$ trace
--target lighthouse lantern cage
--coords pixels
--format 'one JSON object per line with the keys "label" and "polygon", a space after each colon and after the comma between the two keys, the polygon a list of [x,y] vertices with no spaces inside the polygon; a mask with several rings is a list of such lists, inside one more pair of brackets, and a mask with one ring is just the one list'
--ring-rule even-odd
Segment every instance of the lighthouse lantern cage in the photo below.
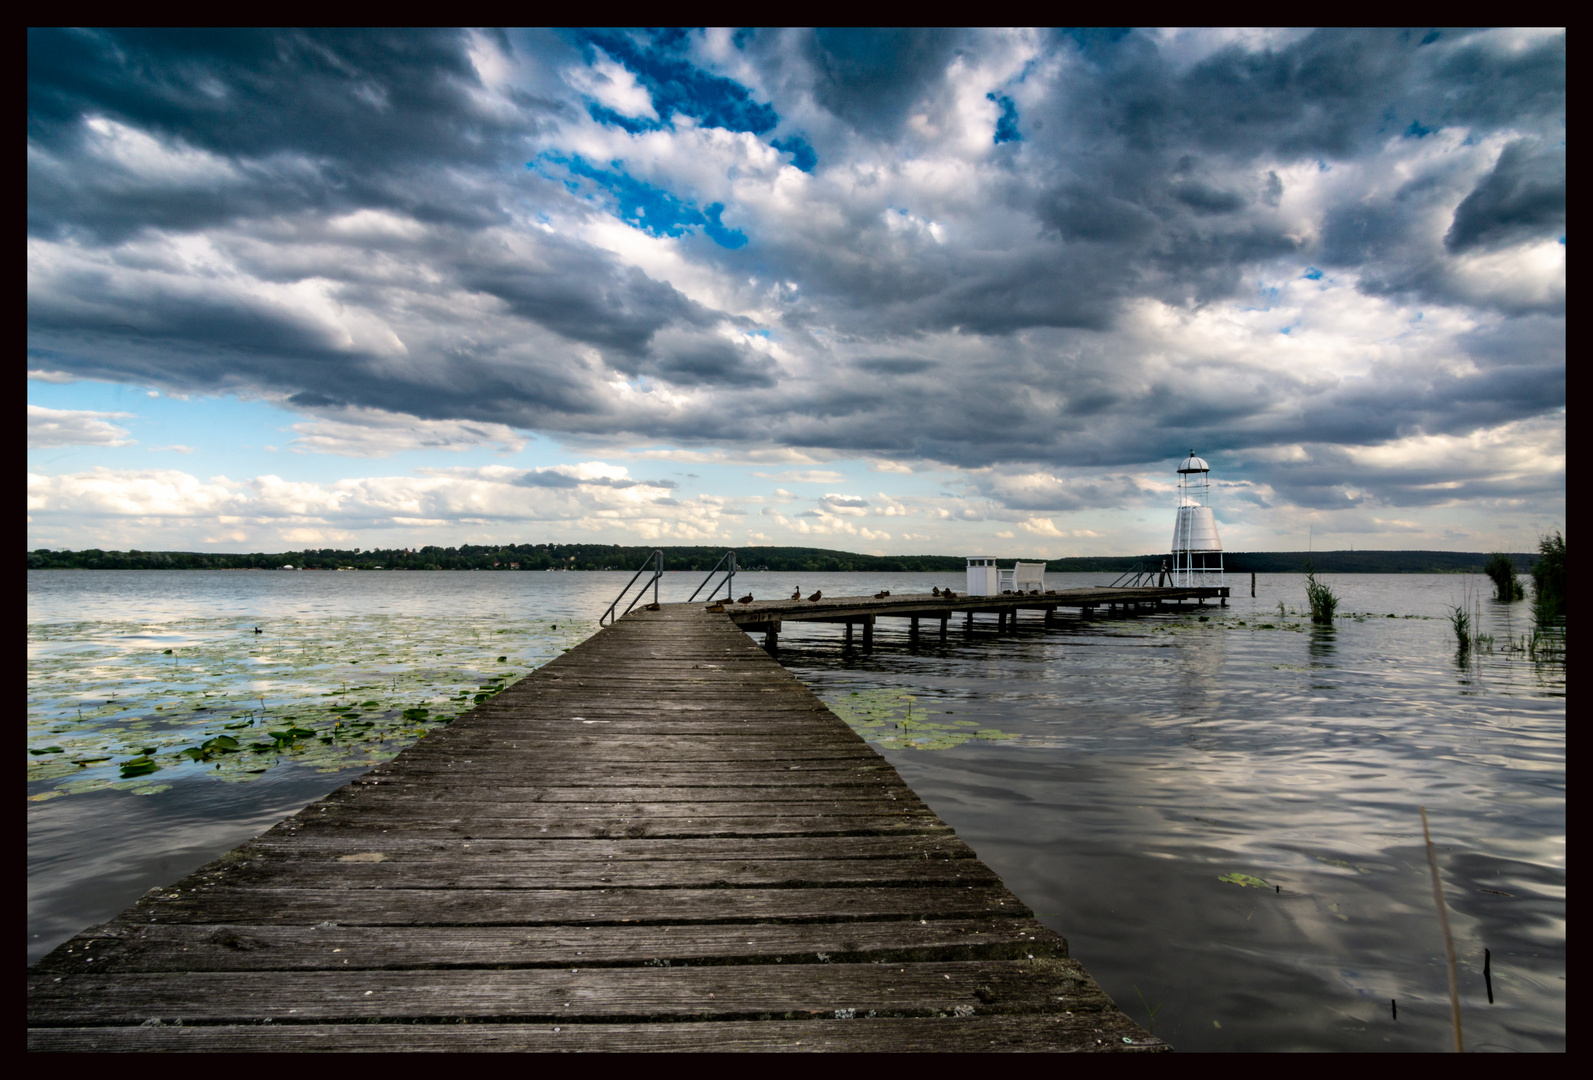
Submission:
{"label": "lighthouse lantern cage", "polygon": [[1177,514],[1173,542],[1173,561],[1171,585],[1183,588],[1220,587],[1225,584],[1222,546],[1209,500],[1209,466],[1205,460],[1197,456],[1192,449],[1177,470],[1179,477]]}

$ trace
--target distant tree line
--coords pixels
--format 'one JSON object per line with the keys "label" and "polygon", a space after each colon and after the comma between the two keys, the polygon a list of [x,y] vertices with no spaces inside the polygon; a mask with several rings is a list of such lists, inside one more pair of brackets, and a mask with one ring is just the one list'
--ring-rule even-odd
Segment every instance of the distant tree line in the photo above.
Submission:
{"label": "distant tree line", "polygon": [[[591,544],[508,544],[390,549],[316,549],[250,554],[40,549],[27,553],[28,569],[277,569],[290,565],[297,569],[542,571],[555,570],[636,570],[652,552],[650,547]],[[1300,573],[1310,560],[1318,573],[1436,573],[1481,572],[1491,556],[1483,553],[1430,551],[1333,551],[1327,552],[1236,552],[1225,555],[1229,573]],[[761,546],[736,549],[739,569],[791,572],[910,572],[963,573],[964,557],[935,555],[877,556],[816,548]],[[1117,557],[1078,557],[1044,560],[1051,572],[1123,572],[1137,567],[1155,568],[1170,555],[1155,554]],[[663,548],[665,570],[708,572],[724,555],[723,547],[677,546]],[[1533,553],[1506,554],[1521,574],[1531,571]]]}

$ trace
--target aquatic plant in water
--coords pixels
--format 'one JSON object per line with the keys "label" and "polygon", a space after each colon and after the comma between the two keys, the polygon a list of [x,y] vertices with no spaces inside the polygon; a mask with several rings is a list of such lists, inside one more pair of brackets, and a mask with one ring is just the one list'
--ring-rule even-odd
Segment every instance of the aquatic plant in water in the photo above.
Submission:
{"label": "aquatic plant in water", "polygon": [[1533,609],[1535,621],[1542,626],[1563,618],[1565,614],[1566,556],[1566,541],[1558,529],[1553,535],[1540,537],[1538,557],[1534,560],[1531,570],[1534,583]]}
{"label": "aquatic plant in water", "polygon": [[976,739],[997,741],[1014,739],[1018,737],[992,728],[980,728],[975,721],[938,722],[928,719],[933,715],[940,715],[917,704],[917,698],[900,689],[874,689],[825,697],[825,704],[853,729],[871,743],[885,748],[946,749]]}
{"label": "aquatic plant in water", "polygon": [[533,620],[415,618],[375,614],[355,617],[321,617],[280,625],[256,636],[252,619],[210,619],[158,624],[86,622],[29,626],[27,781],[59,783],[28,796],[36,801],[110,786],[149,795],[170,789],[172,779],[200,774],[227,781],[249,781],[285,765],[330,772],[380,763],[585,637],[586,629],[566,624],[561,632]]}
{"label": "aquatic plant in water", "polygon": [[1308,604],[1310,609],[1312,623],[1331,624],[1339,599],[1328,586],[1317,581],[1313,566],[1308,563],[1306,567],[1306,587]]}
{"label": "aquatic plant in water", "polygon": [[1496,599],[1505,602],[1511,602],[1525,598],[1525,591],[1516,574],[1514,561],[1507,555],[1502,553],[1493,553],[1484,567],[1484,572],[1494,583]]}

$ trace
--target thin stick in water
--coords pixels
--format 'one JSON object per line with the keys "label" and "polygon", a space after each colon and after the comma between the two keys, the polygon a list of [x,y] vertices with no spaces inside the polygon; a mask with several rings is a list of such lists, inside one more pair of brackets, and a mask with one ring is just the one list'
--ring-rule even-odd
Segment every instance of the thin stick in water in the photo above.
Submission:
{"label": "thin stick in water", "polygon": [[1463,1045],[1460,1014],[1457,972],[1454,947],[1441,882],[1434,845],[1431,840],[1425,808],[1420,808],[1435,903],[1446,950],[1449,989],[1456,1053],[1463,1052]]}

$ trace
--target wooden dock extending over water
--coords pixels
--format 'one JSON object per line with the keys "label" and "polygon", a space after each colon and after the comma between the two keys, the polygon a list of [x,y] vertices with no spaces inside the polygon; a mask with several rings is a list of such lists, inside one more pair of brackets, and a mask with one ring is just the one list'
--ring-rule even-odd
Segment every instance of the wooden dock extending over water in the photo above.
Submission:
{"label": "wooden dock extending over water", "polygon": [[431,736],[227,855],[57,948],[27,973],[30,1050],[1167,1050],[1120,1011],[1052,933],[902,781],[891,766],[735,625],[697,603],[633,613]]}
{"label": "wooden dock extending over water", "polygon": [[908,619],[910,640],[919,641],[921,621],[938,622],[938,640],[945,642],[952,617],[962,614],[965,629],[974,629],[976,616],[995,616],[997,633],[1016,632],[1020,612],[1040,613],[1043,626],[1050,626],[1057,609],[1074,609],[1087,618],[1101,611],[1133,613],[1191,601],[1200,604],[1211,598],[1226,606],[1230,590],[1225,586],[1209,587],[1096,587],[984,596],[918,594],[865,597],[822,597],[816,601],[793,598],[776,600],[755,598],[747,604],[723,601],[726,612],[744,631],[765,633],[765,646],[772,654],[777,649],[777,637],[784,622],[821,622],[845,624],[845,646],[853,647],[853,626],[862,627],[862,649],[870,649],[877,618]]}

